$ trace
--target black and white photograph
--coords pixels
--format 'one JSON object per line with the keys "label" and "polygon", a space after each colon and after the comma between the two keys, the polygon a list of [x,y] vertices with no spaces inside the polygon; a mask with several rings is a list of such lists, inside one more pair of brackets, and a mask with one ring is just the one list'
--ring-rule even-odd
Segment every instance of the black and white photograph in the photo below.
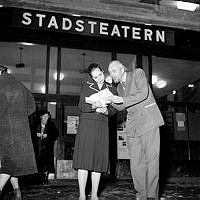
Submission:
{"label": "black and white photograph", "polygon": [[200,0],[42,0],[0,0],[0,200],[176,200],[200,200]]}

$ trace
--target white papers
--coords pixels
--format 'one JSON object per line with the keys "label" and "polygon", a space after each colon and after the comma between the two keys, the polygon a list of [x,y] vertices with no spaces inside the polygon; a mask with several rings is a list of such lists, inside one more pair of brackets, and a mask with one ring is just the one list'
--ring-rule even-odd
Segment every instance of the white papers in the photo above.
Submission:
{"label": "white papers", "polygon": [[100,101],[102,103],[103,107],[107,106],[105,105],[111,103],[107,98],[107,97],[112,96],[113,96],[113,95],[107,87],[106,89],[104,89],[100,91],[97,93],[90,95],[92,96],[86,97],[85,98],[86,103],[93,104],[97,101]]}

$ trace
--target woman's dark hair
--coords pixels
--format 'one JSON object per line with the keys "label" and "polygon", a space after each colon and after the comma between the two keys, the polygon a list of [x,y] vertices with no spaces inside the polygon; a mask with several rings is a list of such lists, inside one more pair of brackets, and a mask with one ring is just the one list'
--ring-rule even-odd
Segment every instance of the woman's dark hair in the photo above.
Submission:
{"label": "woman's dark hair", "polygon": [[100,70],[100,71],[104,72],[102,68],[100,67],[101,66],[95,63],[93,63],[89,65],[88,68],[88,73],[92,78],[92,75],[91,74],[94,69],[99,68]]}

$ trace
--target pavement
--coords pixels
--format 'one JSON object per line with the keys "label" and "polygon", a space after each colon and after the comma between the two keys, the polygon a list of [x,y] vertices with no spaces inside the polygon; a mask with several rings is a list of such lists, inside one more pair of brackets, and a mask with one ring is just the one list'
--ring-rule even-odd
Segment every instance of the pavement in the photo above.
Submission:
{"label": "pavement", "polygon": [[[35,182],[34,184],[26,183],[24,182],[22,187],[23,199],[26,200],[78,200],[79,193],[78,192],[78,185],[77,180],[73,179],[55,179],[49,181],[49,184],[44,185]],[[186,200],[200,200],[200,182],[196,180],[190,181],[184,181],[180,179],[174,180],[170,183],[162,183],[160,186],[161,200],[173,200],[177,199]],[[133,185],[132,180],[115,180],[115,181],[108,179],[103,179],[100,184],[99,193],[99,200],[134,200],[136,192]],[[11,188],[10,188],[2,200],[11,200],[12,195]],[[87,200],[91,198],[88,196]]]}

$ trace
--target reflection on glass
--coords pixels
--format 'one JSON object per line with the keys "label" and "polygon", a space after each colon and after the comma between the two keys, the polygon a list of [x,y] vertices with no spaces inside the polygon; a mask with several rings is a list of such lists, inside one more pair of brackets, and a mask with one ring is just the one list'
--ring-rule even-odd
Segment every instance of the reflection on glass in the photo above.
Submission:
{"label": "reflection on glass", "polygon": [[[60,75],[60,81],[62,81],[63,80],[65,76],[64,73],[61,72]],[[56,71],[53,75],[54,80],[57,80],[57,74]]]}
{"label": "reflection on glass", "polygon": [[158,78],[158,79],[166,81],[167,83],[166,87],[160,89],[160,88],[156,87],[156,84],[153,85],[154,93],[155,94],[157,98],[162,98],[166,97],[166,98],[171,100],[171,95],[175,95],[174,101],[193,101],[191,102],[197,101],[197,98],[200,102],[200,98],[197,96],[200,96],[200,91],[198,88],[200,69],[200,61],[182,60],[176,59],[164,58],[153,56],[152,59],[152,70],[153,70],[152,74],[156,74]]}
{"label": "reflection on glass", "polygon": [[152,84],[154,84],[158,81],[158,77],[156,75],[152,75]]}
{"label": "reflection on glass", "polygon": [[46,90],[46,89],[45,85],[41,85],[40,88],[39,88],[41,93],[45,94]]}
{"label": "reflection on glass", "polygon": [[165,80],[158,80],[155,84],[156,87],[160,89],[166,87],[167,83]]}
{"label": "reflection on glass", "polygon": [[56,118],[56,102],[48,102],[48,110],[51,114],[51,118],[54,119]]}
{"label": "reflection on glass", "polygon": [[[51,47],[50,50],[50,55],[49,70],[49,94],[56,94],[56,88],[57,72],[57,64],[58,48],[56,47]],[[55,73],[56,75],[56,80],[55,77]]]}

